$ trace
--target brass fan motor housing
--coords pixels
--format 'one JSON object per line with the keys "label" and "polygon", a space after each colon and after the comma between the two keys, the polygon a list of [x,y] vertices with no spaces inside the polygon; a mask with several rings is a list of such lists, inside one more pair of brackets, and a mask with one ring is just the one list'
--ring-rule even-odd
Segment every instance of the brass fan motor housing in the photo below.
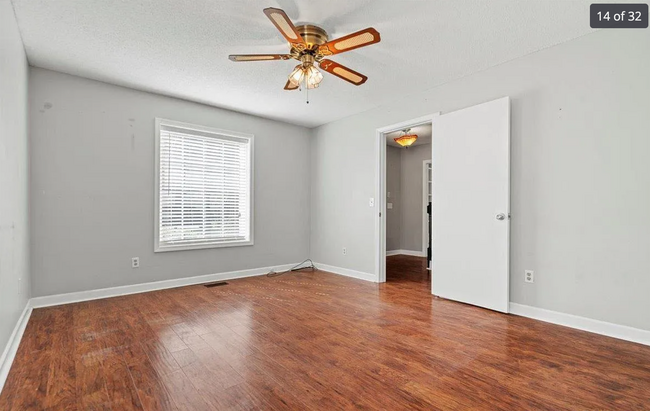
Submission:
{"label": "brass fan motor housing", "polygon": [[[291,48],[290,53],[291,57],[302,62],[305,67],[313,63],[313,61],[319,62],[323,57],[319,49],[320,46],[328,42],[328,36],[325,30],[317,26],[316,25],[305,25],[297,26],[296,29],[304,40],[304,43],[296,44],[291,44]],[[306,62],[306,58],[312,61]]]}
{"label": "brass fan motor housing", "polygon": [[295,27],[300,34],[307,45],[307,49],[312,50],[317,49],[321,45],[328,41],[328,36],[326,31],[318,26],[308,24]]}

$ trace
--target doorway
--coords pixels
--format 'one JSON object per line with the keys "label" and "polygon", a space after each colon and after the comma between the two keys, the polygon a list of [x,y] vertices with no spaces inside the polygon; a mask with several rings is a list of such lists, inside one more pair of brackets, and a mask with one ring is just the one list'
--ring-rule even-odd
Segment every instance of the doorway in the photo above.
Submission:
{"label": "doorway", "polygon": [[432,197],[433,191],[432,182],[432,160],[423,160],[422,173],[423,174],[422,181],[423,185],[422,190],[422,253],[427,257],[427,269],[431,270],[432,244],[431,219],[432,213]]}
{"label": "doorway", "polygon": [[[429,218],[424,218],[427,208],[424,202],[424,191],[428,191],[428,178],[424,174],[424,164],[431,164],[432,152],[432,119],[440,113],[436,113],[427,116],[391,125],[377,130],[378,152],[378,212],[380,216],[376,231],[379,242],[377,250],[377,265],[378,283],[393,280],[410,280],[430,283],[429,260],[427,250],[430,244],[429,239],[430,227]],[[405,135],[418,135],[417,139],[407,148],[398,144],[394,139]]]}
{"label": "doorway", "polygon": [[428,206],[430,202],[430,188],[431,184],[430,171],[432,152],[431,140],[432,136],[432,123],[427,123],[385,134],[386,144],[386,256],[386,281],[415,282],[428,283],[430,279],[428,258],[427,257],[430,247]]}
{"label": "doorway", "polygon": [[431,150],[432,156],[432,215],[429,227],[432,235],[431,248],[431,293],[444,298],[507,313],[509,309],[510,145],[510,97],[504,97],[441,115],[436,114],[377,129],[377,193],[379,207],[375,230],[377,282],[386,282],[386,215],[387,211],[386,134],[428,123],[433,125]]}

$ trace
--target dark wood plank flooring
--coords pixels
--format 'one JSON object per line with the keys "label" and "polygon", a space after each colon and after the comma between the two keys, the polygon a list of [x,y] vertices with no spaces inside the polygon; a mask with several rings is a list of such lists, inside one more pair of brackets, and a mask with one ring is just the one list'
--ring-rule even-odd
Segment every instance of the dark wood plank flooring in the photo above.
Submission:
{"label": "dark wood plank flooring", "polygon": [[426,280],[417,281],[417,260],[394,258],[387,283],[379,285],[319,271],[294,273],[274,278],[258,277],[230,281],[228,286],[207,288],[200,285],[34,310],[0,399],[0,410],[328,410],[347,409],[386,410],[414,409],[433,410],[473,409],[502,410],[650,409],[650,347],[644,346],[519,317],[506,315],[432,297]]}
{"label": "dark wood plank flooring", "polygon": [[407,283],[406,285],[412,288],[420,287],[422,291],[427,290],[431,293],[431,280],[430,273],[427,269],[426,258],[402,255],[387,256],[386,263],[386,278],[387,282],[396,283]]}

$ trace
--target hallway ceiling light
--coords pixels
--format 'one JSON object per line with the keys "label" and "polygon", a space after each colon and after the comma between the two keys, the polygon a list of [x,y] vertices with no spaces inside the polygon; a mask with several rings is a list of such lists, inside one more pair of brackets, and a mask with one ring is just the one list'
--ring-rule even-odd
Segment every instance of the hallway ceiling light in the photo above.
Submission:
{"label": "hallway ceiling light", "polygon": [[406,129],[401,131],[402,134],[398,137],[394,138],[394,141],[401,146],[407,148],[410,146],[417,140],[418,136],[415,134],[410,134],[411,129]]}

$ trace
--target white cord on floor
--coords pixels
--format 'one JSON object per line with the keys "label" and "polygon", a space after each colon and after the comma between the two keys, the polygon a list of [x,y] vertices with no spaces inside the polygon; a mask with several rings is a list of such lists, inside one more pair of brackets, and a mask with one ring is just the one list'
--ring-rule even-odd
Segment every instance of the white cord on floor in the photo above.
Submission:
{"label": "white cord on floor", "polygon": [[[269,277],[274,277],[282,275],[293,271],[297,271],[309,268],[313,270],[317,270],[317,267],[316,267],[311,259],[307,259],[296,265],[290,269],[282,272],[276,272],[272,270],[266,275]],[[308,266],[300,267],[307,262],[311,263]]]}

